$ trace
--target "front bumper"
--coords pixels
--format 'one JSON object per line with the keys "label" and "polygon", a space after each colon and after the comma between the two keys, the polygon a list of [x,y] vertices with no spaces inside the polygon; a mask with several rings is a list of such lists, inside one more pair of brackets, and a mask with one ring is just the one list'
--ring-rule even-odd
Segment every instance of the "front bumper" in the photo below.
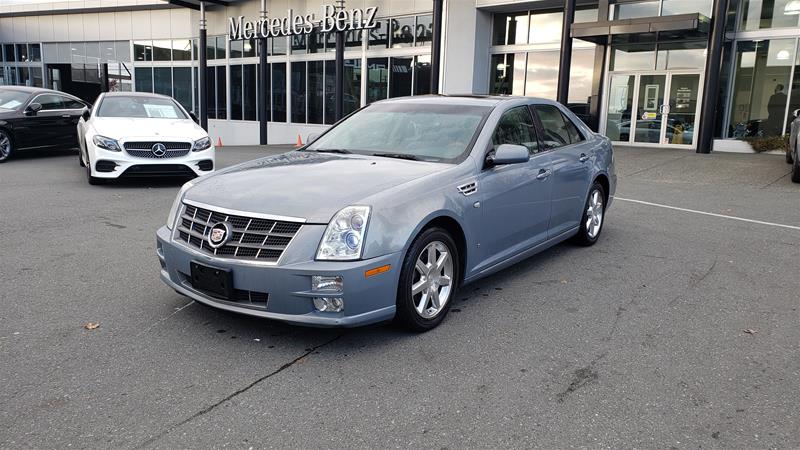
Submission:
{"label": "front bumper", "polygon": [[[355,327],[388,320],[394,317],[401,258],[400,252],[367,260],[346,262],[312,260],[281,265],[271,265],[217,258],[203,254],[182,243],[172,241],[170,229],[163,227],[157,231],[157,252],[161,267],[161,279],[179,293],[207,305],[228,311],[301,325],[323,327]],[[193,261],[204,265],[231,270],[233,274],[233,286],[236,290],[269,295],[265,303],[223,300],[196,289],[192,285],[190,279],[190,265]],[[311,279],[313,275],[342,276],[344,288],[342,294],[335,294],[312,291]],[[334,313],[316,311],[313,302],[313,297],[343,297],[345,307],[342,312]],[[391,270],[371,277],[365,277],[365,270],[391,264]]]}
{"label": "front bumper", "polygon": [[134,177],[192,175],[199,176],[212,173],[216,166],[214,146],[206,150],[194,152],[190,151],[184,156],[160,158],[149,158],[133,156],[125,151],[109,151],[90,144],[92,148],[91,160],[93,165],[92,176],[99,178],[113,179],[123,177]]}

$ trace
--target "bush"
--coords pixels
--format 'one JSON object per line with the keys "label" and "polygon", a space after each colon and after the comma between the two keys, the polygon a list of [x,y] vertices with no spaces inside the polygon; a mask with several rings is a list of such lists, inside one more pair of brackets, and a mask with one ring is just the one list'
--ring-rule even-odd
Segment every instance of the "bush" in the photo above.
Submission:
{"label": "bush", "polygon": [[759,152],[757,153],[773,150],[784,150],[788,147],[789,137],[788,135],[784,136],[751,137],[744,138],[744,140],[750,144],[754,151]]}

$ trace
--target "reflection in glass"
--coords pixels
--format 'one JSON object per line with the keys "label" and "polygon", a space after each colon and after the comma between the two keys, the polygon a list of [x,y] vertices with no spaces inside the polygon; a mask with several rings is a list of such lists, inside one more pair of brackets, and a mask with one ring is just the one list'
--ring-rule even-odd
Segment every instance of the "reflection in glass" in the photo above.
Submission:
{"label": "reflection in glass", "polygon": [[226,52],[225,48],[226,38],[225,36],[217,36],[215,40],[216,44],[216,59],[226,59]]}
{"label": "reflection in glass", "polygon": [[153,60],[158,61],[170,61],[172,58],[171,50],[172,44],[170,40],[157,40],[153,42]]}
{"label": "reflection in glass", "polygon": [[171,68],[167,67],[157,67],[153,69],[154,73],[154,93],[170,96],[172,95],[172,89]]}
{"label": "reflection in glass", "polygon": [[672,144],[692,145],[694,137],[694,127],[697,109],[699,78],[699,74],[676,74],[671,76],[670,84],[669,105],[669,110],[665,133],[666,142]]}
{"label": "reflection in glass", "polygon": [[594,72],[594,68],[595,48],[589,49],[573,49],[572,56],[572,61],[570,71],[570,77],[568,97],[568,103],[573,104],[588,104],[591,91]]}
{"label": "reflection in glass", "polygon": [[431,78],[431,55],[420,55],[415,57],[414,72],[414,95],[421,95],[430,94],[431,90],[430,88]]}
{"label": "reflection in glass", "polygon": [[412,91],[412,63],[413,59],[411,57],[405,58],[400,58],[394,57],[390,59],[391,74],[390,78],[389,97],[391,98],[411,95]]}
{"label": "reflection in glass", "polygon": [[260,101],[257,95],[257,64],[246,64],[242,66],[243,98],[243,120],[257,120],[257,106]]}
{"label": "reflection in glass", "polygon": [[665,91],[666,75],[641,75],[639,83],[639,87],[635,126],[634,142],[643,143],[659,143],[660,141],[663,108]]}
{"label": "reflection in glass", "polygon": [[308,123],[323,124],[324,106],[324,65],[323,61],[308,61]]}
{"label": "reflection in glass", "polygon": [[421,46],[430,45],[432,38],[433,33],[432,26],[432,15],[424,15],[422,16],[417,16],[416,20],[415,43],[416,46]]}
{"label": "reflection in glass", "polygon": [[[242,80],[242,65],[230,65],[230,90],[231,112],[231,120],[242,120],[243,108],[242,99],[243,95],[242,90],[243,85]],[[231,54],[234,54],[234,40],[231,43]]]}
{"label": "reflection in glass", "polygon": [[207,67],[206,72],[206,80],[207,106],[206,104],[207,116],[209,118],[216,118],[216,72],[215,67]]}
{"label": "reflection in glass", "polygon": [[382,20],[377,22],[377,26],[369,30],[369,38],[368,43],[370,48],[387,48],[389,43],[388,22],[387,20]]}
{"label": "reflection in glass", "polygon": [[140,92],[153,92],[152,68],[147,67],[145,68],[140,67],[136,67],[134,71],[135,79],[135,91]]}
{"label": "reflection in glass", "polygon": [[175,67],[173,70],[173,97],[188,111],[192,110],[192,95],[191,72],[191,68],[187,67]]}
{"label": "reflection in glass", "polygon": [[230,58],[241,58],[243,50],[243,42],[240,40],[232,40],[230,43]]}
{"label": "reflection in glass", "polygon": [[613,5],[611,19],[616,20],[649,17],[654,17],[659,15],[659,1],[645,1],[647,2],[627,3],[620,3]]}
{"label": "reflection in glass", "polygon": [[504,54],[492,55],[491,64],[492,75],[491,84],[491,93],[495,94],[514,95],[523,95],[525,86],[524,86],[526,66],[525,67],[526,53],[517,53],[515,54]]}
{"label": "reflection in glass", "polygon": [[28,61],[28,54],[27,45],[25,44],[16,44],[17,54],[17,58],[20,62],[24,62]]}
{"label": "reflection in glass", "polygon": [[[559,51],[544,51],[542,52],[529,52],[527,60],[527,78],[523,79],[525,84],[524,95],[555,100],[556,97],[559,61]],[[515,84],[518,82],[515,76]]]}
{"label": "reflection in glass", "polygon": [[34,62],[36,62],[41,61],[41,57],[40,44],[30,44],[29,47],[29,51],[28,60]]}
{"label": "reflection in glass", "polygon": [[302,54],[307,53],[307,35],[290,35],[291,47],[291,54]]}
{"label": "reflection in glass", "polygon": [[739,41],[735,58],[734,81],[730,111],[729,137],[741,138],[746,137],[777,136],[783,134],[786,105],[788,98],[786,93],[793,62],[795,58],[794,51],[795,39],[774,39],[761,41]]}
{"label": "reflection in glass", "polygon": [[134,50],[134,59],[137,61],[152,61],[152,43],[149,41],[135,41],[133,46]]}
{"label": "reflection in glass", "polygon": [[394,48],[408,47],[413,46],[415,25],[415,17],[407,17],[405,18],[390,19],[391,43],[391,47]]}
{"label": "reflection in glass", "polygon": [[503,45],[522,44],[527,43],[529,18],[527,13],[507,14],[495,14],[493,26],[493,45]]}
{"label": "reflection in glass", "polygon": [[616,45],[612,47],[611,57],[609,65],[609,70],[619,71],[624,70],[652,70],[655,66],[655,44],[624,44],[622,45]]}
{"label": "reflection in glass", "polygon": [[663,3],[661,16],[665,16],[681,14],[698,13],[705,15],[707,17],[711,17],[712,13],[712,0],[664,0]]}
{"label": "reflection in glass", "polygon": [[187,39],[181,40],[173,40],[172,49],[172,56],[173,60],[178,61],[187,61],[191,60],[191,41]]}
{"label": "reflection in glass", "polygon": [[800,4],[795,0],[742,0],[739,29],[745,31],[774,28],[796,27],[800,18]]}
{"label": "reflection in glass", "polygon": [[306,94],[307,90],[306,81],[306,62],[291,62],[291,94],[290,98],[291,102],[291,122],[298,123],[306,123]]}
{"label": "reflection in glass", "polygon": [[217,104],[216,115],[217,119],[226,119],[227,117],[226,83],[226,66],[216,66],[216,79],[217,83],[216,87],[217,95]]}
{"label": "reflection in glass", "polygon": [[388,58],[369,58],[367,61],[367,102],[368,104],[378,100],[386,99],[388,94]]}
{"label": "reflection in glass", "polygon": [[284,62],[271,64],[272,70],[272,121],[277,122],[286,122],[286,109],[287,105],[286,92],[286,63]]}
{"label": "reflection in glass", "polygon": [[632,116],[633,98],[635,82],[635,76],[631,75],[625,75],[613,74],[609,85],[606,128],[605,134],[613,141],[617,141],[628,142],[630,137],[630,129]]}
{"label": "reflection in glass", "polygon": [[554,12],[552,13],[531,13],[530,20],[529,43],[538,43],[559,42],[561,38],[563,16],[563,12]]}

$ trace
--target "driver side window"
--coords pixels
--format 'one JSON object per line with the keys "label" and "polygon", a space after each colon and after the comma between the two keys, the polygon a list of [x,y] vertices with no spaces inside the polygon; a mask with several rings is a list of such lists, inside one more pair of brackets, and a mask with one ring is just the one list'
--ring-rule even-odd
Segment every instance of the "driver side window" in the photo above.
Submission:
{"label": "driver side window", "polygon": [[533,155],[539,152],[538,140],[533,121],[528,108],[525,105],[508,110],[502,115],[492,136],[492,147],[495,151],[499,145],[508,144],[522,145],[528,148],[529,154]]}
{"label": "driver side window", "polygon": [[62,97],[54,94],[44,94],[37,97],[32,101],[42,104],[41,111],[51,110],[58,110],[63,109]]}

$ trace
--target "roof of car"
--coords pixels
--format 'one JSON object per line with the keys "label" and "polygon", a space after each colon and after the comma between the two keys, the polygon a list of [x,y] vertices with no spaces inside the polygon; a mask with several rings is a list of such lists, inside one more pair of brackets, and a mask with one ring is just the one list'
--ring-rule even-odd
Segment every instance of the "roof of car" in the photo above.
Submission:
{"label": "roof of car", "polygon": [[147,92],[121,92],[117,91],[115,92],[106,92],[104,96],[113,97],[119,96],[134,97],[157,97],[172,98],[165,95]]}
{"label": "roof of car", "polygon": [[388,102],[406,102],[413,103],[474,106],[496,106],[504,102],[517,101],[523,99],[528,101],[533,100],[538,100],[547,101],[538,98],[501,95],[459,94],[450,94],[446,95],[423,95],[390,99],[381,101],[381,103]]}
{"label": "roof of car", "polygon": [[53,93],[69,95],[69,96],[74,97],[73,95],[69,94],[59,91],[48,89],[36,87],[22,86],[10,86],[0,86],[1,89],[14,91],[23,92],[31,94],[38,93]]}

